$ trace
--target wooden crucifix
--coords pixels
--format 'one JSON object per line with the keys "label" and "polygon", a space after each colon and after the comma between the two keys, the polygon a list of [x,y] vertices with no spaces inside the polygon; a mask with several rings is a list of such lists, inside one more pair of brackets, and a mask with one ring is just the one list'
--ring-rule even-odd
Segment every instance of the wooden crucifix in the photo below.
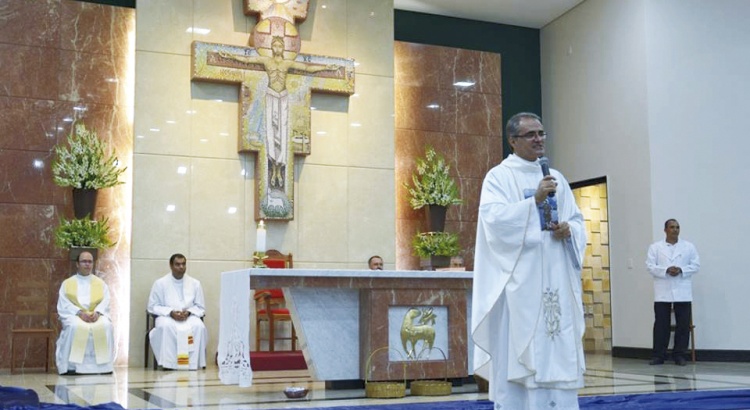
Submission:
{"label": "wooden crucifix", "polygon": [[307,14],[308,0],[245,0],[245,15],[259,15],[259,20],[253,31],[249,47],[210,43],[194,42],[192,46],[191,77],[192,81],[204,81],[239,84],[240,120],[239,152],[257,152],[255,179],[256,190],[255,219],[292,220],[294,213],[294,162],[293,155],[309,155],[311,151],[310,122],[310,100],[312,91],[350,95],[354,93],[354,61],[350,59],[298,54],[302,43],[294,20],[304,20]]}

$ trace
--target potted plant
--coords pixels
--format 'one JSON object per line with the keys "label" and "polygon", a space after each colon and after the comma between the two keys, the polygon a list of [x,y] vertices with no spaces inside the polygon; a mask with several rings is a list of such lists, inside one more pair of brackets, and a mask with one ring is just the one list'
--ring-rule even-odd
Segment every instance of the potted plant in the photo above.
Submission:
{"label": "potted plant", "polygon": [[55,156],[52,166],[54,183],[62,187],[72,187],[75,214],[78,219],[88,215],[93,215],[96,201],[96,193],[98,189],[107,188],[123,183],[119,178],[126,168],[119,166],[117,157],[106,148],[106,144],[98,138],[95,132],[87,129],[83,123],[73,124],[73,131],[68,137],[65,144],[58,144],[55,148]]}
{"label": "potted plant", "polygon": [[70,249],[70,260],[77,260],[79,254],[84,250],[90,251],[96,257],[97,249],[106,249],[111,247],[115,244],[109,237],[109,222],[107,218],[100,220],[92,220],[88,215],[80,219],[77,218],[71,219],[60,218],[60,223],[54,231],[56,245],[61,248],[66,249]]}
{"label": "potted plant", "polygon": [[415,255],[420,257],[422,261],[421,266],[433,268],[438,267],[446,267],[450,265],[450,258],[459,254],[460,250],[457,234],[446,232],[425,232],[416,234],[412,241],[412,245]]}
{"label": "potted plant", "polygon": [[443,156],[437,153],[432,146],[428,146],[424,158],[417,158],[416,170],[412,175],[412,184],[403,183],[410,196],[410,205],[416,210],[426,206],[430,231],[440,232],[444,229],[445,214],[448,206],[462,203],[456,183],[449,173],[450,169]]}

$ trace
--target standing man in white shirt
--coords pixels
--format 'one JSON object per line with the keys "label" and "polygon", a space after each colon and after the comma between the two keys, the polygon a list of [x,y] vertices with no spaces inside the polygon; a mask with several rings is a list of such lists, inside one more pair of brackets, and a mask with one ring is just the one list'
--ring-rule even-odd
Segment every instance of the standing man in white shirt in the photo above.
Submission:
{"label": "standing man in white shirt", "polygon": [[692,285],[692,276],[698,272],[700,267],[699,255],[694,245],[687,241],[679,239],[680,226],[677,220],[671,218],[665,222],[664,231],[666,235],[665,240],[655,242],[649,248],[646,263],[649,272],[654,278],[654,306],[655,320],[653,330],[653,355],[650,365],[660,365],[664,363],[667,357],[667,351],[670,337],[671,317],[671,310],[675,312],[676,327],[674,339],[673,358],[676,364],[680,366],[686,365],[686,357],[690,334],[689,329],[691,319]]}
{"label": "standing man in white shirt", "polygon": [[150,332],[151,346],[157,361],[164,369],[188,370],[195,370],[206,366],[205,354],[207,337],[207,330],[201,318],[205,315],[205,303],[201,283],[196,279],[186,274],[186,257],[181,254],[173,254],[169,261],[171,272],[156,281],[153,286],[148,300],[148,313],[156,315],[155,326]]}

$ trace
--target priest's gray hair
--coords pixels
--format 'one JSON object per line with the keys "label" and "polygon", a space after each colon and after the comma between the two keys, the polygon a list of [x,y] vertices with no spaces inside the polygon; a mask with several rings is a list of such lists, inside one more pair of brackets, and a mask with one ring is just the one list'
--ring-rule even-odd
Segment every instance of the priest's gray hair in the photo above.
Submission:
{"label": "priest's gray hair", "polygon": [[506,138],[518,137],[519,131],[520,123],[522,119],[533,119],[538,121],[542,124],[541,118],[536,114],[529,112],[522,112],[514,115],[510,118],[506,124],[506,128],[505,130],[506,134]]}

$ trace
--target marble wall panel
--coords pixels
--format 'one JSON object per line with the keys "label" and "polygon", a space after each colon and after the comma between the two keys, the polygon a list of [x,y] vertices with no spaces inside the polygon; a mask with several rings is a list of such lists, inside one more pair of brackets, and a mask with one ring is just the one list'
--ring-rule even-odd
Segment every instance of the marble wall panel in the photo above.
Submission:
{"label": "marble wall panel", "polygon": [[457,92],[457,134],[463,134],[497,136],[502,135],[501,102],[501,96],[498,94],[491,94],[467,92]]}
{"label": "marble wall panel", "polygon": [[349,137],[348,132],[350,128],[349,115],[345,112],[338,112],[326,111],[318,109],[312,112],[311,117],[311,154],[304,158],[304,164],[324,164],[340,166],[345,166],[349,161],[348,157],[349,147]]}
{"label": "marble wall panel", "polygon": [[302,40],[301,53],[308,54],[349,58],[347,44],[349,37],[347,23],[347,10],[354,1],[346,0],[330,0],[324,1],[310,0],[307,17],[303,23],[297,26]]}
{"label": "marble wall panel", "polygon": [[136,105],[137,109],[134,125],[135,140],[134,145],[134,152],[141,153],[189,156],[191,152],[191,126],[194,107],[191,104],[190,69],[189,56],[183,55],[152,53],[138,50],[136,54],[136,76],[138,80],[135,86]]}
{"label": "marble wall panel", "polygon": [[[350,98],[349,111],[349,126],[347,142],[347,166],[386,169],[392,170],[394,166],[393,141],[393,114],[393,81],[390,77],[359,75],[357,79],[357,93]],[[389,187],[381,187],[385,189]]]}
{"label": "marble wall panel", "polygon": [[60,205],[65,203],[65,191],[53,183],[52,179],[51,164],[54,155],[49,151],[38,151],[0,150],[0,181],[3,181],[0,191],[0,203],[33,204],[56,204]]}
{"label": "marble wall panel", "polygon": [[[195,40],[202,40],[202,36],[196,36],[186,30],[193,25],[195,14],[193,8],[193,1],[181,2],[177,4],[170,0],[151,0],[141,2],[137,6],[137,32],[135,37],[136,47],[138,51],[169,54],[190,55],[190,44]],[[139,83],[142,78],[149,76],[139,77]],[[213,26],[203,28],[213,29]]]}
{"label": "marble wall panel", "polygon": [[3,43],[9,43],[47,48],[58,47],[59,32],[62,22],[59,18],[62,6],[60,2],[22,1],[3,1],[3,12],[0,16],[0,38],[4,39]]}
{"label": "marble wall panel", "polygon": [[[33,1],[10,0],[4,2],[0,14],[0,61],[4,62],[0,75],[0,129],[4,130],[0,142],[0,160],[3,185],[0,189],[0,273],[4,279],[13,280],[12,284],[3,284],[3,289],[12,289],[13,293],[0,293],[0,310],[9,315],[11,327],[50,327],[57,332],[59,327],[55,311],[59,285],[74,269],[67,257],[67,252],[55,247],[53,232],[61,216],[72,217],[71,189],[57,187],[52,183],[51,162],[54,145],[63,142],[70,131],[72,119],[82,121],[115,149],[122,165],[130,167],[132,104],[132,78],[128,74],[132,63],[131,41],[135,23],[133,10],[67,0]],[[118,242],[115,248],[101,253],[98,268],[112,290],[116,329],[122,329],[120,315],[128,310],[129,303],[120,304],[129,287],[130,186],[121,186],[100,192],[96,210],[97,217],[109,217],[113,239]],[[41,346],[32,339],[24,344],[16,360],[27,367],[41,367]],[[0,339],[0,368],[10,367],[6,335]],[[117,344],[127,356],[121,337]],[[129,170],[123,179],[130,183]]]}
{"label": "marble wall panel", "polygon": [[[446,158],[464,201],[461,205],[448,207],[446,231],[458,233],[467,269],[472,269],[478,205],[482,181],[485,174],[502,160],[501,75],[499,54],[397,42],[395,46],[396,162],[396,188],[406,182],[410,182],[416,158],[424,156],[425,146],[430,145]],[[396,215],[397,221],[397,269],[419,269],[419,259],[411,254],[411,240],[415,233],[425,229],[425,213],[421,210],[413,211],[408,203],[408,194],[404,191],[397,191]],[[472,81],[473,85],[459,88],[453,84],[458,81]]]}
{"label": "marble wall panel", "polygon": [[394,54],[398,56],[398,63],[394,67],[394,80],[397,84],[409,87],[423,87],[438,88],[443,67],[440,60],[441,48],[428,45],[402,42],[394,42]]}
{"label": "marble wall panel", "polygon": [[3,228],[0,237],[0,258],[56,258],[61,256],[62,252],[54,246],[53,230],[57,223],[59,217],[58,208],[51,204],[16,204],[2,203],[0,207],[0,224]]}
{"label": "marble wall panel", "polygon": [[4,84],[0,91],[0,95],[47,100],[56,100],[59,92],[59,81],[57,73],[60,50],[52,48],[44,48],[8,43],[2,43],[0,47],[0,61],[3,61],[3,68],[0,72],[0,84]]}
{"label": "marble wall panel", "polygon": [[300,243],[304,243],[296,253],[301,261],[322,261],[333,262],[346,260],[348,254],[346,237],[348,228],[346,221],[347,210],[349,206],[346,195],[348,188],[348,173],[346,168],[311,165],[305,165],[299,180],[300,190],[296,205],[299,210],[298,234]]}
{"label": "marble wall panel", "polygon": [[190,184],[189,210],[190,214],[190,241],[189,254],[195,259],[241,260],[246,256],[244,249],[243,215],[249,211],[245,209],[243,180],[237,177],[241,174],[242,163],[237,160],[228,160],[193,158],[191,162],[192,177]]}
{"label": "marble wall panel", "polygon": [[[393,227],[382,222],[395,220],[395,210],[392,196],[381,195],[381,190],[395,191],[393,186],[394,180],[392,170],[386,169],[350,168],[348,172],[349,191],[347,195],[348,206],[347,225],[347,242],[349,243],[347,260],[360,262],[354,262],[352,268],[366,268],[369,257],[376,254],[382,257],[385,265],[384,269],[392,269],[395,265],[395,239],[392,233]],[[370,239],[374,237],[389,239],[375,243]]]}
{"label": "marble wall panel", "polygon": [[66,50],[74,50],[79,53],[101,54],[112,57],[124,57],[130,53],[130,45],[127,41],[134,31],[135,21],[132,17],[133,13],[132,9],[121,7],[114,7],[98,4],[86,4],[82,2],[70,1],[60,2],[60,12],[59,21],[66,22],[75,22],[75,24],[60,24],[59,31],[59,48]]}
{"label": "marble wall panel", "polygon": [[366,74],[391,78],[394,74],[394,67],[392,63],[394,38],[393,21],[394,16],[393,0],[370,0],[366,1],[348,1],[347,6],[347,24],[348,28],[347,49],[346,55],[356,61],[358,74]]}
{"label": "marble wall panel", "polygon": [[[360,303],[363,308],[361,319],[365,334],[370,335],[370,339],[363,340],[360,350],[360,363],[365,364],[372,352],[381,347],[388,346],[389,336],[388,309],[392,306],[418,307],[423,306],[446,306],[448,310],[448,352],[444,352],[448,355],[447,367],[444,361],[416,362],[406,362],[406,378],[410,380],[446,377],[453,378],[467,376],[468,360],[466,347],[468,343],[466,300],[466,292],[459,290],[439,290],[435,289],[415,290],[402,290],[395,292],[391,289],[374,290],[363,295]],[[370,372],[371,380],[397,380],[403,376],[402,362],[390,362],[387,354],[374,355],[371,361],[373,370]]]}
{"label": "marble wall panel", "polygon": [[62,118],[57,116],[57,104],[52,100],[42,100],[11,97],[0,97],[0,111],[4,113],[0,117],[0,127],[3,131],[0,140],[0,149],[9,149],[50,152],[54,146],[60,139],[62,133],[56,129]]}

